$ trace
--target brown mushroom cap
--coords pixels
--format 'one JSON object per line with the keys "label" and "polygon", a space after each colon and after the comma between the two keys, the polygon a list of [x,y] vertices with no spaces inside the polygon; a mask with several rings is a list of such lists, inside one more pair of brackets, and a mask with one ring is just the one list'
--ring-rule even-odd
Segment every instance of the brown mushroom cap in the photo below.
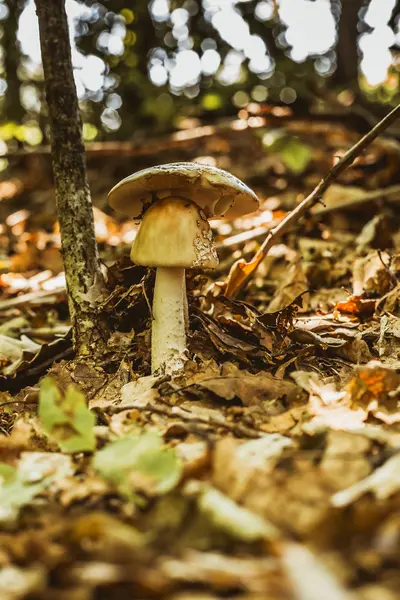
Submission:
{"label": "brown mushroom cap", "polygon": [[197,204],[205,213],[207,217],[223,216],[229,218],[236,218],[242,215],[253,212],[258,209],[259,203],[256,195],[252,190],[236,177],[225,171],[215,167],[196,163],[183,162],[162,165],[149,168],[139,171],[125,178],[112,188],[108,196],[110,205],[116,210],[137,219],[142,217],[147,208],[154,202],[160,199],[171,195],[185,198]]}

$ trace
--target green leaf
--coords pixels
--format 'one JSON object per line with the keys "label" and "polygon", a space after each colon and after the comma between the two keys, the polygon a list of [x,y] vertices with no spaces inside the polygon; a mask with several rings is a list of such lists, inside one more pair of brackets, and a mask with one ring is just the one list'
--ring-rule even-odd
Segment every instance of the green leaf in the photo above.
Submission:
{"label": "green leaf", "polygon": [[0,489],[0,522],[3,522],[13,520],[17,515],[21,507],[27,504],[40,492],[45,488],[47,484],[46,480],[31,484],[25,482],[19,478],[15,478],[3,485]]}
{"label": "green leaf", "polygon": [[71,475],[73,471],[70,457],[57,453],[26,452],[21,456],[16,469],[7,464],[0,463],[0,477],[4,481],[0,482],[0,523],[13,522],[18,515],[20,508],[30,503],[34,497],[43,491],[56,481]]}
{"label": "green leaf", "polygon": [[5,463],[0,463],[0,478],[4,481],[2,482],[7,483],[15,478],[17,471],[11,466]]}
{"label": "green leaf", "polygon": [[69,453],[94,451],[96,443],[94,432],[96,417],[87,407],[85,396],[73,385],[69,386],[63,398],[53,378],[47,377],[41,381],[39,400],[39,416],[45,433],[56,442],[62,451]]}
{"label": "green leaf", "polygon": [[311,156],[311,151],[310,147],[302,142],[297,138],[291,137],[279,152],[280,156],[287,168],[296,174],[300,174],[304,172],[310,162]]}
{"label": "green leaf", "polygon": [[140,489],[150,495],[166,493],[175,487],[180,479],[182,468],[174,449],[164,447],[162,438],[157,434],[149,432],[138,436],[132,436],[119,439],[111,443],[94,456],[94,467],[103,477],[114,483],[122,494],[131,495],[132,488]]}
{"label": "green leaf", "polygon": [[69,422],[60,406],[61,402],[61,394],[54,380],[50,377],[46,377],[41,382],[40,387],[39,404],[38,411],[39,417],[46,432],[50,432],[57,425]]}

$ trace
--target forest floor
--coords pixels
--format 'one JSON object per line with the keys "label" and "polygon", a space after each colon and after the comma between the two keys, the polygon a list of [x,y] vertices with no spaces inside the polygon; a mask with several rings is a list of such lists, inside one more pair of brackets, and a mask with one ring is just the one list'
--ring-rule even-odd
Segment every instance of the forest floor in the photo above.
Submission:
{"label": "forest floor", "polygon": [[[93,600],[147,598],[210,600],[217,598],[257,600],[392,600],[400,598],[400,145],[384,136],[375,141],[324,195],[324,204],[319,204],[272,248],[243,293],[235,300],[222,296],[223,284],[235,260],[251,258],[270,229],[303,199],[360,135],[337,123],[321,120],[306,122],[271,113],[262,116],[241,110],[240,118],[223,126],[194,129],[194,121],[182,122],[182,130],[168,138],[131,144],[102,144],[88,149],[88,169],[95,209],[96,233],[110,294],[101,307],[113,332],[101,363],[73,360],[49,156],[38,152],[12,159],[0,185],[0,290],[0,386],[0,600]],[[187,277],[190,307],[189,360],[181,377],[175,381],[150,377],[149,348],[153,273],[129,263],[129,250],[137,225],[116,217],[106,203],[107,192],[120,178],[148,165],[184,160],[208,161],[237,175],[259,193],[261,210],[234,222],[212,222],[221,265],[214,272],[190,272]]]}

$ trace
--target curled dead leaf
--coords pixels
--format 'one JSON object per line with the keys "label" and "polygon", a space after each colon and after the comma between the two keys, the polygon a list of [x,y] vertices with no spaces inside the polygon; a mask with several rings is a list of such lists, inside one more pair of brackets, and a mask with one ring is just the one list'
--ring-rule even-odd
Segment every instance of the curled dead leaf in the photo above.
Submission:
{"label": "curled dead leaf", "polygon": [[369,299],[365,299],[360,296],[350,295],[347,300],[342,302],[338,302],[335,307],[335,311],[342,313],[348,314],[352,315],[356,317],[369,317],[374,313],[376,305],[376,300]]}

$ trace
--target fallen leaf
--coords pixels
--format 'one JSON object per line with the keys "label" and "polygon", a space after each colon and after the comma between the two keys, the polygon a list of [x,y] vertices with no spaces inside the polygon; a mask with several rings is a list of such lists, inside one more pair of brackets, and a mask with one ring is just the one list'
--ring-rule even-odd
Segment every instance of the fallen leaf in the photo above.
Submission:
{"label": "fallen leaf", "polygon": [[162,438],[155,433],[149,432],[138,436],[131,436],[119,439],[109,444],[95,454],[93,462],[94,467],[99,474],[116,485],[120,492],[127,496],[132,496],[132,492],[135,488],[144,492],[149,495],[158,495],[167,493],[177,485],[182,473],[182,465],[174,449],[164,447]]}
{"label": "fallen leaf", "polygon": [[222,293],[229,298],[235,297],[250,278],[262,261],[264,257],[261,255],[251,261],[247,262],[243,259],[237,260],[231,268],[223,288]]}
{"label": "fallen leaf", "polygon": [[161,378],[151,375],[150,376],[142,377],[123,386],[121,390],[121,405],[134,405],[136,404],[141,407],[145,406],[150,402],[155,400],[159,396],[158,391],[154,389],[156,384]]}
{"label": "fallen leaf", "polygon": [[262,358],[267,359],[269,354],[266,349],[256,344],[247,342],[232,335],[224,331],[220,325],[205,314],[198,312],[197,316],[214,347],[223,355],[230,354],[237,359],[239,358],[243,363],[247,365],[251,364],[251,358]]}
{"label": "fallen leaf", "polygon": [[364,251],[367,247],[384,248],[389,248],[393,246],[392,241],[389,222],[387,215],[384,213],[380,213],[373,216],[373,218],[365,224],[360,233],[356,239],[359,251]]}
{"label": "fallen leaf", "polygon": [[30,352],[22,354],[21,358],[15,361],[4,370],[5,375],[0,377],[0,386],[7,387],[9,383],[15,381],[20,373],[28,374],[30,370],[37,372],[44,372],[46,365],[51,364],[60,356],[65,357],[68,353],[72,353],[72,349],[71,330],[66,335],[49,343],[41,345],[33,357]]}
{"label": "fallen leaf", "polygon": [[302,263],[299,259],[289,265],[284,274],[283,279],[279,283],[275,294],[268,306],[268,312],[274,312],[284,309],[300,296],[302,296],[303,304],[303,309],[307,311],[308,302],[308,298],[303,294],[309,290],[309,283]]}
{"label": "fallen leaf", "polygon": [[214,526],[235,539],[248,543],[252,543],[261,540],[276,540],[279,536],[278,531],[269,523],[263,518],[240,506],[233,500],[211,486],[192,479],[187,483],[183,491],[184,494],[190,497],[196,496],[196,503],[199,510]]}
{"label": "fallen leaf", "polygon": [[60,480],[74,473],[69,457],[56,453],[45,453],[27,452],[22,455],[15,469],[8,464],[0,463],[0,497],[0,523],[12,523],[17,517],[21,508],[29,504],[39,494],[51,486],[55,480]]}
{"label": "fallen leaf", "polygon": [[360,296],[350,295],[346,301],[340,302],[337,303],[334,310],[340,313],[349,314],[358,317],[366,317],[370,316],[374,313],[376,304],[376,300],[365,299]]}
{"label": "fallen leaf", "polygon": [[353,267],[353,296],[360,296],[364,293],[373,294],[381,296],[389,292],[393,284],[394,278],[389,269],[390,259],[390,255],[386,252],[379,253],[375,250],[370,252],[364,257],[360,257],[355,260]]}
{"label": "fallen leaf", "polygon": [[[225,591],[231,595],[233,589],[248,590],[257,595],[253,598],[287,598],[287,591],[277,576],[277,561],[270,558],[251,556],[251,558],[240,556],[233,556],[215,552],[202,552],[187,550],[181,558],[165,558],[159,561],[158,568],[171,580],[177,582],[181,589],[185,583],[189,583],[191,587],[196,583],[214,587],[218,591]],[[208,595],[197,598],[192,588],[189,595],[183,596],[183,600],[212,600]],[[180,600],[180,595],[175,599]]]}
{"label": "fallen leaf", "polygon": [[283,398],[290,404],[299,399],[302,393],[300,388],[289,381],[279,379],[266,372],[253,375],[249,373],[243,374],[239,371],[237,376],[223,377],[224,376],[203,380],[195,385],[200,388],[210,391],[217,396],[226,400],[231,401],[236,398],[240,399],[244,406],[259,406],[269,402]]}
{"label": "fallen leaf", "polygon": [[182,461],[183,473],[185,477],[196,477],[209,466],[210,460],[210,450],[209,445],[205,442],[190,443],[182,442],[176,446],[177,457]]}
{"label": "fallen leaf", "polygon": [[347,391],[353,407],[360,406],[368,413],[385,422],[390,423],[400,422],[399,395],[400,397],[400,375],[396,370],[387,367],[378,361],[370,361],[365,365],[358,367],[356,374],[350,381],[347,386]]}
{"label": "fallen leaf", "polygon": [[353,600],[353,595],[347,591],[341,582],[326,568],[321,559],[304,546],[293,543],[283,543],[280,548],[281,561],[287,576],[292,585],[292,591],[294,600],[320,600],[322,589],[324,600]]}
{"label": "fallen leaf", "polygon": [[293,446],[293,442],[287,437],[277,434],[266,434],[259,439],[243,443],[239,443],[229,438],[218,441],[216,445],[214,455],[212,480],[214,485],[226,493],[235,500],[241,502],[253,487],[257,489],[257,482],[266,479],[273,470],[285,450]]}
{"label": "fallen leaf", "polygon": [[95,414],[88,409],[85,397],[74,384],[67,387],[64,397],[62,396],[55,380],[50,377],[46,377],[41,381],[40,388],[38,414],[44,430],[48,436],[56,442],[62,451],[70,453],[81,452],[91,452],[95,450],[96,444],[94,429],[96,418]]}
{"label": "fallen leaf", "polygon": [[400,453],[397,453],[387,460],[383,465],[379,467],[370,475],[364,479],[356,483],[352,486],[333,495],[331,499],[332,505],[336,507],[343,507],[353,503],[365,493],[372,492],[375,496],[377,500],[385,500],[394,494],[399,492],[400,488]]}
{"label": "fallen leaf", "polygon": [[46,570],[44,566],[40,564],[30,568],[23,568],[12,565],[6,565],[0,568],[0,585],[2,600],[20,600],[31,595],[41,594],[46,587]]}

